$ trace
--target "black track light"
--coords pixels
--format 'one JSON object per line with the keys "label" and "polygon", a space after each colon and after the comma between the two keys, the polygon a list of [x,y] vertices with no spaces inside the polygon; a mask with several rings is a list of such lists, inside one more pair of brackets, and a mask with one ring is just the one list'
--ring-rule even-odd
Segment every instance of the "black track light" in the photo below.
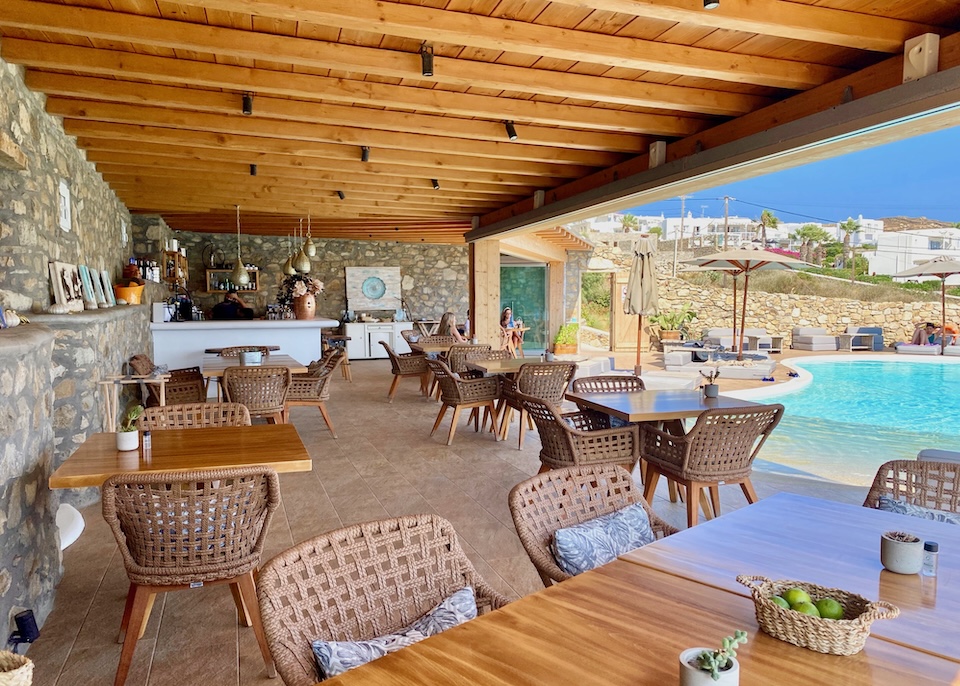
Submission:
{"label": "black track light", "polygon": [[518,139],[518,135],[515,127],[513,121],[506,121],[504,123],[507,136],[509,140],[514,141]]}
{"label": "black track light", "polygon": [[719,0],[703,0],[703,5],[704,9],[710,10],[717,9],[720,5]]}
{"label": "black track light", "polygon": [[438,190],[440,189],[440,185],[438,180],[436,179],[431,179],[432,186],[434,190]]}
{"label": "black track light", "polygon": [[361,146],[361,162],[368,162],[370,158],[370,148],[367,146]]}
{"label": "black track light", "polygon": [[242,113],[247,116],[252,115],[253,111],[253,93],[244,93],[242,97]]}
{"label": "black track light", "polygon": [[340,200],[344,200],[346,196],[345,195],[343,191],[338,190],[337,193],[338,196]]}
{"label": "black track light", "polygon": [[250,164],[249,167],[250,175],[253,176],[257,176],[258,171],[257,166],[256,164]]}
{"label": "black track light", "polygon": [[421,44],[420,51],[422,70],[422,76],[428,77],[434,75],[434,55],[433,46],[425,42]]}

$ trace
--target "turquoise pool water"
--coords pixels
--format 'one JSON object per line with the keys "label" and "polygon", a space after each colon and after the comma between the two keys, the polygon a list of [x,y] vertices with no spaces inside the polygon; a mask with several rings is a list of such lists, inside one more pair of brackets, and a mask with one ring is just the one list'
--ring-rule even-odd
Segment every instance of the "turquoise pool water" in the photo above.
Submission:
{"label": "turquoise pool water", "polygon": [[812,361],[793,361],[814,376],[813,382],[801,391],[768,398],[770,402],[781,402],[786,408],[784,418],[763,448],[760,458],[830,479],[857,485],[869,485],[879,465],[891,459],[914,459],[919,450],[926,448],[960,449],[960,364],[895,361]]}

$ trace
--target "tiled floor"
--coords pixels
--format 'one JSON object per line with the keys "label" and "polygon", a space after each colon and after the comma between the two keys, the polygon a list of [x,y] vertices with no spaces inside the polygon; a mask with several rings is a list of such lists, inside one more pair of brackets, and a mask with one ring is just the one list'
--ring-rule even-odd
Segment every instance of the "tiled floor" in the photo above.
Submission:
{"label": "tiled floor", "polygon": [[[516,450],[516,424],[507,442],[495,442],[492,436],[461,426],[451,447],[445,446],[446,422],[432,439],[428,434],[439,406],[419,396],[417,380],[404,380],[393,404],[385,402],[390,378],[388,363],[381,361],[354,362],[352,385],[336,378],[329,405],[340,439],[333,440],[313,408],[294,408],[293,419],[314,460],[313,473],[281,475],[283,505],[271,525],[265,559],[311,536],[352,523],[418,512],[434,512],[452,521],[478,571],[500,591],[513,598],[538,590],[542,586],[514,531],[507,504],[509,488],[537,471],[540,445],[535,430],[528,433],[523,451]],[[36,686],[81,686],[112,683],[121,648],[116,640],[128,584],[115,543],[96,505],[83,511],[87,530],[64,554],[64,576],[57,593],[56,606],[28,654],[36,662]],[[158,598],[146,633],[139,643],[128,682],[132,686],[230,686],[280,683],[267,679],[252,630],[239,627],[229,590],[221,586],[174,593]],[[753,479],[760,498],[778,491],[791,491],[860,504],[867,489],[759,470]],[[654,508],[672,523],[683,527],[683,508],[664,499],[665,487],[655,500]],[[727,511],[745,504],[738,487],[721,488],[723,506]]]}

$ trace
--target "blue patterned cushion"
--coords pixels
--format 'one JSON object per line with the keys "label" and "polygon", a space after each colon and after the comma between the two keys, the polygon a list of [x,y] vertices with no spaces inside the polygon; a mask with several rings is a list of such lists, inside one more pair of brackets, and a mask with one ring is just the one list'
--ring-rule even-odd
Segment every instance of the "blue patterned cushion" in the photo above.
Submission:
{"label": "blue patterned cushion", "polygon": [[618,556],[654,541],[655,537],[650,525],[649,518],[641,503],[636,503],[616,512],[604,515],[572,527],[557,530],[554,535],[552,550],[560,568],[572,576],[612,561]]}
{"label": "blue patterned cushion", "polygon": [[477,608],[474,589],[468,586],[451,595],[406,628],[396,633],[364,641],[334,641],[314,640],[311,645],[321,673],[325,678],[329,678],[393,652],[477,617]]}
{"label": "blue patterned cushion", "polygon": [[960,525],[960,515],[953,513],[911,504],[903,501],[897,500],[889,496],[879,496],[878,509],[930,520],[942,522],[956,525]]}

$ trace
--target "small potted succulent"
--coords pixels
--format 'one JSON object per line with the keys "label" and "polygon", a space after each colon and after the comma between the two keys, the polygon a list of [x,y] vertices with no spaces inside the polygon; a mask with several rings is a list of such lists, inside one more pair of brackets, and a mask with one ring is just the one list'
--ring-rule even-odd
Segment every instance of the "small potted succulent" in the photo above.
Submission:
{"label": "small potted succulent", "polygon": [[708,398],[714,398],[718,397],[719,391],[719,386],[714,382],[720,375],[720,370],[717,368],[710,368],[708,369],[701,369],[700,374],[706,382],[702,386],[704,396]]}
{"label": "small potted succulent", "polygon": [[715,683],[719,686],[737,686],[739,682],[739,664],[736,658],[736,646],[747,642],[747,633],[742,630],[736,630],[734,635],[723,638],[721,648],[715,650],[701,647],[684,650],[680,655],[680,686],[711,686]]}
{"label": "small potted succulent", "polygon": [[881,548],[880,552],[881,562],[885,569],[898,574],[916,574],[921,571],[924,551],[923,542],[919,537],[910,533],[898,531],[889,531],[881,534]]}
{"label": "small potted succulent", "polygon": [[117,450],[122,452],[129,451],[133,451],[139,449],[139,432],[137,422],[143,414],[144,410],[143,406],[139,404],[129,404],[121,416],[116,436]]}

